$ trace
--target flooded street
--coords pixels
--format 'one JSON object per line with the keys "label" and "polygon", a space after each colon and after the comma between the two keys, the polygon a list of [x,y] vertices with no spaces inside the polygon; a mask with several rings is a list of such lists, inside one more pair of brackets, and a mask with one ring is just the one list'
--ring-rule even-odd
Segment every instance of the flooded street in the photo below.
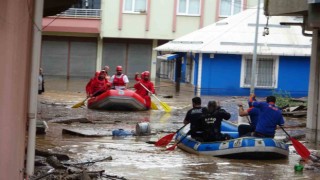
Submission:
{"label": "flooded street", "polygon": [[[305,170],[302,172],[294,172],[294,165],[300,161],[300,156],[294,152],[294,148],[290,145],[290,154],[288,159],[280,160],[237,160],[189,154],[179,149],[172,151],[164,151],[164,149],[156,147],[152,144],[145,142],[153,142],[167,134],[175,131],[183,126],[183,120],[188,109],[191,109],[191,99],[194,95],[191,88],[186,85],[181,85],[181,94],[175,94],[174,87],[172,83],[160,83],[163,85],[157,93],[159,98],[173,108],[172,113],[166,113],[162,110],[131,112],[99,111],[87,109],[85,106],[80,108],[71,108],[71,106],[85,99],[86,97],[84,90],[87,79],[78,79],[68,81],[64,79],[52,78],[46,78],[46,91],[43,95],[39,95],[38,119],[47,121],[49,128],[45,135],[37,135],[37,149],[49,150],[50,152],[66,154],[71,158],[70,162],[86,162],[104,158],[109,156],[113,157],[111,161],[98,162],[88,167],[88,170],[103,170],[110,175],[115,175],[129,179],[317,179],[318,172],[311,170]],[[203,101],[202,105],[205,106],[209,100],[219,100],[223,108],[232,114],[231,122],[238,123],[237,104],[240,101],[246,102],[245,97],[202,97]],[[123,129],[127,131],[135,131],[136,124],[142,122],[149,122],[152,135],[148,136],[138,136],[116,137],[112,137],[112,131],[118,129]],[[101,137],[85,137],[66,134],[61,132],[63,128],[72,129],[79,129],[83,131],[95,132],[104,136]],[[60,118],[70,119],[75,118],[85,118],[89,120],[89,123],[75,123],[69,124],[55,123],[51,122]],[[306,120],[286,118],[286,123],[295,125],[304,124]],[[285,135],[281,130],[278,130],[276,138],[283,139]],[[173,95],[173,98],[164,98],[165,95]],[[298,131],[304,131],[304,127],[295,129]],[[153,99],[156,104],[161,107],[157,101]]]}

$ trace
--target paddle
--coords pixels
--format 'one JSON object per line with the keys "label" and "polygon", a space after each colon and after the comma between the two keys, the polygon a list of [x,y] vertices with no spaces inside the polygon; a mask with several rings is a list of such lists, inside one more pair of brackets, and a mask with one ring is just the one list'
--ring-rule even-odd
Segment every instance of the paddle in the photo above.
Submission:
{"label": "paddle", "polygon": [[159,110],[158,109],[157,105],[153,102],[151,100],[151,109],[155,110]]}
{"label": "paddle", "polygon": [[87,98],[80,102],[72,106],[72,108],[78,108],[84,105],[85,101],[92,96],[88,96]]}
{"label": "paddle", "polygon": [[87,98],[80,102],[72,106],[72,108],[78,108],[84,105],[85,101],[90,98],[94,96],[102,90],[104,88],[99,89],[101,90],[95,92],[92,96],[88,96]]}
{"label": "paddle", "polygon": [[171,107],[165,103],[161,101],[161,100],[156,97],[158,96],[156,96],[148,89],[140,82],[139,82],[142,87],[149,92],[152,96],[158,100],[163,108],[166,112],[171,112]]}
{"label": "paddle", "polygon": [[160,147],[167,146],[171,141],[175,135],[177,133],[187,125],[190,123],[186,124],[179,129],[174,133],[169,134],[165,136],[158,140],[155,144],[155,146]]}
{"label": "paddle", "polygon": [[180,143],[186,138],[189,133],[189,131],[185,136],[172,146],[166,149],[167,150],[171,151],[175,150],[176,146]]}
{"label": "paddle", "polygon": [[310,157],[310,151],[301,143],[297,140],[293,138],[286,132],[282,126],[279,127],[284,131],[291,141],[298,154],[304,159],[309,159]]}

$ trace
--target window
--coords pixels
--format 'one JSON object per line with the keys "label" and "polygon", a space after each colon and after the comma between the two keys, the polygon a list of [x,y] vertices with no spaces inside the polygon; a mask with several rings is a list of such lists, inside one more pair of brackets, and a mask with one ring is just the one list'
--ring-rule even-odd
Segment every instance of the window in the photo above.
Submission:
{"label": "window", "polygon": [[179,0],[178,3],[179,3],[178,6],[177,14],[180,15],[198,16],[200,15],[200,6],[201,0]]}
{"label": "window", "polygon": [[238,13],[242,10],[243,0],[221,0],[220,3],[220,17],[227,17]]}
{"label": "window", "polygon": [[78,2],[76,3],[71,7],[76,8],[91,9],[100,9],[101,7],[101,0],[84,0],[80,1],[76,1]]}
{"label": "window", "polygon": [[[275,88],[277,87],[276,78],[277,80],[278,64],[278,59],[274,57],[259,57],[257,58],[256,67],[255,87],[262,88]],[[242,63],[241,86],[244,87],[250,87],[251,83],[252,62],[252,56],[246,56],[245,58],[244,56]]]}
{"label": "window", "polygon": [[124,12],[127,13],[146,13],[147,9],[146,10],[147,5],[147,1],[145,0],[125,0],[124,3]]}

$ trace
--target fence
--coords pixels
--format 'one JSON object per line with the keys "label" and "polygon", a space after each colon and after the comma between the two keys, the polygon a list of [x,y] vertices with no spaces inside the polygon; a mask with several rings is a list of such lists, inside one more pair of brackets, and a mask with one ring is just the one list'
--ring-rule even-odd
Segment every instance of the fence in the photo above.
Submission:
{"label": "fence", "polygon": [[65,17],[82,18],[100,18],[101,16],[101,9],[91,9],[75,8],[69,8],[69,9],[59,14],[58,15],[58,16]]}

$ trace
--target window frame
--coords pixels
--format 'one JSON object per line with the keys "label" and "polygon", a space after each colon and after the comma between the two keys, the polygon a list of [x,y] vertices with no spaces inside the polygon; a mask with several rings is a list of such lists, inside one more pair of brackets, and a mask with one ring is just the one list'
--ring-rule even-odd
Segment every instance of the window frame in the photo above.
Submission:
{"label": "window frame", "polygon": [[[234,6],[229,5],[232,7],[231,8],[230,11],[230,15],[222,15],[221,12],[221,3],[222,5],[221,1],[223,0],[218,0],[220,1],[219,6],[219,17],[224,18],[231,17],[229,16],[236,15],[232,12],[234,12]],[[244,5],[244,0],[241,0],[241,2],[240,13],[243,9]],[[232,1],[231,4],[235,4],[234,1],[236,0],[230,0]]]}
{"label": "window frame", "polygon": [[[263,58],[268,58],[273,59],[273,70],[272,81],[273,81],[271,86],[257,86],[258,78],[258,73],[260,72],[256,72],[255,79],[255,85],[254,87],[258,89],[276,89],[278,86],[278,80],[279,62],[279,56],[273,56],[259,55],[258,57],[257,55],[256,69],[257,71],[259,64],[259,63],[258,59]],[[245,84],[245,77],[247,69],[246,68],[246,59],[250,59],[249,58],[253,59],[252,56],[253,55],[244,55],[242,56],[241,67],[240,86],[242,88],[250,88],[251,85],[249,84]]]}
{"label": "window frame", "polygon": [[177,4],[176,14],[180,16],[201,16],[201,1],[203,0],[199,0],[199,14],[190,14],[188,13],[189,7],[189,1],[191,0],[186,0],[186,11],[185,13],[181,13],[179,12],[180,0],[176,0],[178,1]]}
{"label": "window frame", "polygon": [[129,11],[125,9],[126,5],[126,0],[124,0],[123,7],[122,6],[123,10],[122,8],[123,13],[128,14],[146,14],[148,10],[147,7],[148,9],[148,0],[145,0],[145,6],[146,4],[145,10],[144,12],[140,11],[134,11],[135,7],[135,4],[136,0],[132,0],[132,6],[130,11]]}

